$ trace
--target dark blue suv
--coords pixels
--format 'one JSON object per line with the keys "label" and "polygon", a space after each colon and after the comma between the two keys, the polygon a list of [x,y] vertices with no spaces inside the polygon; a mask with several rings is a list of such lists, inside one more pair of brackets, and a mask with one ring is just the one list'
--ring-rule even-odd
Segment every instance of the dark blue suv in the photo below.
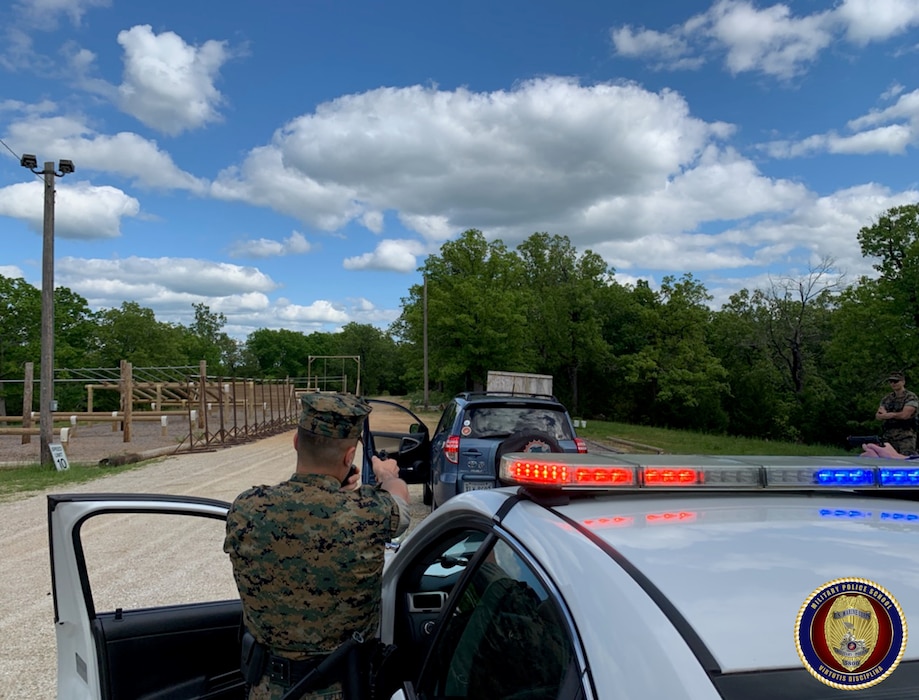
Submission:
{"label": "dark blue suv", "polygon": [[[464,392],[454,397],[446,406],[432,436],[419,418],[399,404],[371,399],[375,410],[368,419],[368,429],[364,431],[364,454],[384,452],[398,460],[401,475],[408,483],[424,483],[424,503],[435,508],[453,496],[466,491],[496,487],[497,465],[502,455],[509,452],[587,452],[586,442],[576,436],[572,421],[564,405],[551,395],[499,392]],[[407,431],[390,431],[369,427],[396,409],[404,411],[409,422]],[[369,470],[369,460],[365,460],[364,481],[372,480]]]}

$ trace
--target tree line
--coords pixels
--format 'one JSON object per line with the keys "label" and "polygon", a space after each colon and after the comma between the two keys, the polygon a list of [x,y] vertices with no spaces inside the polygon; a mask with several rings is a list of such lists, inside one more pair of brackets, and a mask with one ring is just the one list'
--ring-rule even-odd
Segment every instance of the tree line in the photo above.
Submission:
{"label": "tree line", "polygon": [[[156,321],[153,311],[133,302],[93,313],[81,297],[62,286],[55,290],[55,362],[57,367],[114,367],[123,359],[142,367],[194,365],[204,358],[213,373],[227,376],[277,378],[306,376],[309,355],[359,355],[363,394],[420,394],[424,385],[425,327],[427,331],[428,379],[433,404],[459,391],[483,388],[489,369],[552,374],[555,392],[575,416],[771,439],[831,444],[854,432],[876,432],[874,412],[887,387],[884,381],[890,371],[906,371],[908,387],[919,346],[919,204],[891,208],[857,234],[862,255],[871,260],[877,275],[844,283],[827,258],[797,278],[775,278],[767,289],[739,290],[717,311],[705,286],[690,274],[665,277],[656,291],[646,280],[624,285],[600,256],[589,250],[579,254],[566,236],[536,232],[513,250],[472,228],[428,257],[420,269],[425,283],[410,286],[399,319],[387,330],[352,322],[336,333],[259,329],[239,343],[224,333],[226,318],[203,304],[194,304],[194,321],[186,326]],[[0,379],[21,378],[23,362],[39,360],[40,292],[23,280],[0,277]],[[11,407],[11,384],[0,384]]]}

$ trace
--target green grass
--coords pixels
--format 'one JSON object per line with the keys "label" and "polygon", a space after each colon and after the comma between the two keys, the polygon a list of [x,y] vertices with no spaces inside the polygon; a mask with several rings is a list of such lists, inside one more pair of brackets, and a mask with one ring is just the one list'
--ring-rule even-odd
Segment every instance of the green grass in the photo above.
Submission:
{"label": "green grass", "polygon": [[120,466],[103,466],[95,464],[71,464],[68,470],[58,471],[52,467],[42,467],[38,465],[29,465],[0,468],[0,502],[7,502],[28,496],[33,493],[49,490],[62,490],[72,485],[84,483],[111,474],[129,471],[150,463],[149,460]]}
{"label": "green grass", "polygon": [[651,452],[660,451],[673,454],[765,455],[844,455],[858,454],[856,450],[848,451],[844,448],[824,445],[812,445],[709,434],[619,423],[587,420],[587,427],[576,428],[578,436],[603,442],[619,439],[633,444],[622,446],[632,452]]}

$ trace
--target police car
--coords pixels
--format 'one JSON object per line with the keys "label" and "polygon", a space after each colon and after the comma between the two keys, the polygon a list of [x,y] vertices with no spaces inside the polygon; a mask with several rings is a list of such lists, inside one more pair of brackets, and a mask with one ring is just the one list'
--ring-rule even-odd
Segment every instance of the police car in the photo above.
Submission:
{"label": "police car", "polygon": [[[908,624],[919,619],[919,466],[914,462],[853,457],[734,457],[510,453],[500,461],[501,488],[460,494],[440,507],[406,538],[384,572],[381,638],[390,648],[377,669],[375,697],[508,699],[672,699],[919,698],[919,645],[908,645]],[[135,605],[126,590],[104,605],[94,599],[94,580],[86,565],[92,557],[102,577],[124,562],[116,542],[95,553],[88,544],[97,518],[110,517],[118,530],[132,518],[169,517],[215,523],[218,543],[197,548],[198,530],[181,545],[201,567],[228,568],[219,547],[227,503],[195,498],[79,494],[48,497],[60,698],[242,698],[238,667],[240,610],[238,598],[199,591],[202,600]],[[164,530],[148,523],[152,547]],[[183,578],[180,572],[150,572],[150,576]]]}

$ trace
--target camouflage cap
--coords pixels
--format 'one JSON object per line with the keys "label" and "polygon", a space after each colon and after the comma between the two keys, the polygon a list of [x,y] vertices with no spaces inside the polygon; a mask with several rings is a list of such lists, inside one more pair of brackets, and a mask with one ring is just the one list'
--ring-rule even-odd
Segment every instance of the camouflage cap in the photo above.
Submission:
{"label": "camouflage cap", "polygon": [[888,375],[888,381],[903,381],[905,378],[903,373],[899,372],[893,372]]}
{"label": "camouflage cap", "polygon": [[340,439],[355,438],[360,435],[365,416],[371,412],[372,408],[369,403],[360,398],[350,394],[337,393],[333,394],[317,393],[303,393],[300,398],[302,410],[299,425],[303,429],[316,435]]}

